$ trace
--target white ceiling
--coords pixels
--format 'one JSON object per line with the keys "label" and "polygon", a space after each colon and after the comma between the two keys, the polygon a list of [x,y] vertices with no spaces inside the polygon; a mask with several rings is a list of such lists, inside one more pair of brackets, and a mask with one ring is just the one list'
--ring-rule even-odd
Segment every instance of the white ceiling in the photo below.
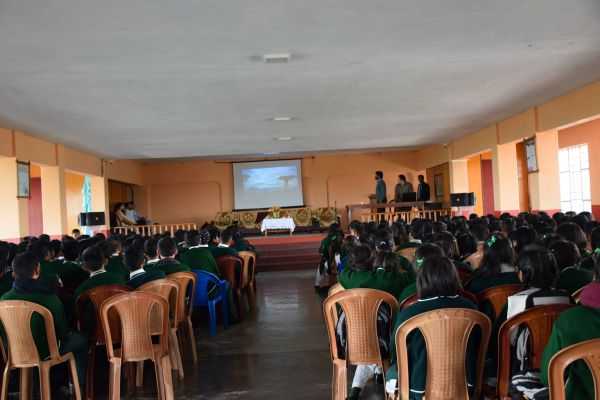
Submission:
{"label": "white ceiling", "polygon": [[[321,151],[326,150],[417,146],[443,141],[475,130],[600,78],[600,0],[169,0],[0,0],[0,120],[3,124],[112,158],[160,158]],[[290,51],[295,58],[288,64],[268,65],[256,60],[261,54]],[[290,122],[266,121],[274,116],[292,116],[298,119]],[[277,136],[294,136],[291,142],[275,142]]]}

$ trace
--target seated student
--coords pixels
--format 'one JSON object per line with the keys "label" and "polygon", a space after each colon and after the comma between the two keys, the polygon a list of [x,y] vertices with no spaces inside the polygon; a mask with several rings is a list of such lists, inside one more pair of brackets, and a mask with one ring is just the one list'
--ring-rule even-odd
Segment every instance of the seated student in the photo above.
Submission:
{"label": "seated student", "polygon": [[4,242],[0,242],[0,295],[1,295],[7,292],[12,288],[13,282],[12,270],[9,263],[10,251],[10,247],[8,243]]}
{"label": "seated student", "polygon": [[514,266],[515,262],[515,256],[511,241],[501,234],[494,234],[485,242],[484,249],[484,254],[480,266],[466,287],[467,290],[475,294],[478,294],[487,289],[495,286],[520,283]]}
{"label": "seated student", "polygon": [[65,239],[62,243],[62,248],[63,258],[62,262],[58,261],[55,263],[56,271],[64,286],[65,287],[73,290],[77,287],[89,277],[89,273],[85,271],[77,261],[79,254],[79,243],[72,239]]}
{"label": "seated student", "polygon": [[[15,279],[12,289],[3,295],[0,300],[22,300],[32,302],[47,308],[53,317],[56,336],[61,354],[72,352],[76,360],[78,377],[81,386],[85,385],[85,375],[87,359],[87,339],[79,333],[69,329],[63,305],[59,298],[41,280],[40,262],[36,254],[28,252],[17,255],[13,263],[13,267]],[[47,358],[49,353],[44,324],[40,316],[33,314],[31,326],[33,336],[41,359]]]}
{"label": "seated student", "polygon": [[229,255],[233,256],[237,256],[238,252],[233,248],[229,246],[232,242],[231,231],[228,232],[228,236],[225,238],[226,242],[222,242],[221,237],[221,233],[219,229],[211,225],[208,229],[210,236],[209,245],[209,249],[215,259],[221,256]]}
{"label": "seated student", "polygon": [[106,271],[107,260],[100,245],[96,245],[87,248],[82,254],[83,267],[89,274],[89,278],[79,285],[75,291],[74,296],[76,299],[83,293],[96,287],[107,285],[125,285],[127,282],[121,275]]}
{"label": "seated student", "polygon": [[[414,274],[418,274],[419,271],[425,260],[430,257],[437,256],[445,256],[444,252],[438,245],[431,243],[426,243],[417,248],[415,261],[413,265]],[[411,284],[405,287],[398,298],[399,302],[402,303],[406,299],[416,294],[417,294],[417,288],[416,281]]]}
{"label": "seated student", "polygon": [[144,252],[140,246],[130,245],[125,252],[125,262],[130,271],[129,279],[126,285],[133,289],[136,289],[146,283],[159,279],[164,279],[166,276],[163,271],[156,269],[148,271],[144,270],[145,258]]}
{"label": "seated student", "polygon": [[470,231],[472,235],[473,235],[477,242],[477,250],[472,254],[467,257],[464,261],[469,264],[471,269],[474,270],[478,269],[483,258],[484,252],[484,244],[488,237],[490,233],[488,227],[482,222],[479,221],[471,223]]}
{"label": "seated student", "polygon": [[[399,265],[399,271],[408,272],[414,272],[410,261],[405,257],[398,253],[394,252],[395,245],[391,228],[387,227],[381,228],[376,231],[373,237],[374,239],[375,249],[376,267],[381,267],[383,259],[388,259],[388,262]],[[391,261],[392,258],[396,260]]]}
{"label": "seated student", "polygon": [[[552,333],[544,351],[542,358],[540,378],[543,384],[548,385],[549,363],[553,356],[566,347],[588,340],[600,338],[600,260],[596,256],[594,275],[594,281],[585,287],[581,293],[580,304],[562,313],[554,323]],[[594,399],[594,382],[587,366],[583,361],[579,360],[571,365],[567,370],[566,399]]]}
{"label": "seated student", "polygon": [[152,237],[146,240],[144,244],[144,250],[146,258],[146,265],[150,265],[159,261],[160,259],[158,255],[158,238]]}
{"label": "seated student", "polygon": [[463,282],[470,278],[472,274],[469,264],[460,260],[459,250],[457,241],[451,233],[447,231],[441,231],[433,235],[433,242],[442,248],[443,251],[446,256],[453,261],[453,263],[457,269],[461,282]]}
{"label": "seated student", "polygon": [[590,240],[591,254],[583,257],[581,264],[581,268],[591,271],[593,271],[595,267],[594,257],[600,255],[600,227],[596,227],[591,230],[590,236]]}
{"label": "seated student", "polygon": [[576,244],[579,249],[580,253],[584,257],[588,255],[587,242],[587,237],[585,233],[581,227],[575,223],[571,222],[567,222],[559,225],[557,229],[556,233],[562,237],[566,240],[570,241]]}
{"label": "seated student", "polygon": [[238,227],[236,226],[230,226],[223,231],[221,235],[222,240],[224,244],[228,245],[232,248],[238,252],[245,251],[250,251],[255,252],[256,250],[254,246],[244,239]]}
{"label": "seated student", "polygon": [[517,255],[521,253],[526,247],[535,243],[537,239],[537,234],[535,230],[527,226],[521,226],[514,231],[513,231],[510,238],[513,242],[513,246]]}
{"label": "seated student", "polygon": [[[409,319],[426,312],[446,308],[465,308],[477,310],[477,308],[472,302],[459,296],[461,285],[455,268],[450,259],[439,255],[426,257],[418,272],[416,281],[419,301],[396,315],[391,337],[390,348],[391,361],[389,369],[386,373],[386,391],[391,394],[395,392],[398,374],[395,335],[400,325]],[[408,348],[410,400],[419,400],[423,398],[427,376],[427,356],[426,347],[423,336],[416,330],[408,336]],[[469,341],[467,358],[468,362],[467,383],[472,388],[476,377],[475,369],[477,356],[477,335],[473,334]]]}
{"label": "seated student", "polygon": [[187,272],[191,271],[190,267],[180,262],[176,259],[177,253],[177,247],[175,241],[169,237],[163,237],[158,242],[158,252],[159,260],[156,262],[146,264],[145,269],[149,271],[156,269],[160,270],[167,275],[179,272]]}
{"label": "seated student", "polygon": [[211,236],[207,230],[203,230],[199,232],[195,230],[188,233],[188,250],[180,258],[181,262],[194,270],[196,269],[206,271],[220,277],[220,273],[216,261],[211,252],[208,244]]}
{"label": "seated student", "polygon": [[558,268],[560,272],[556,288],[564,290],[571,295],[576,291],[585,286],[593,280],[593,274],[591,271],[581,268],[579,264],[581,259],[579,250],[575,243],[564,240],[559,240],[552,243],[549,247],[557,261]]}
{"label": "seated student", "polygon": [[112,239],[107,241],[102,242],[101,247],[103,249],[103,253],[108,262],[105,268],[107,272],[110,272],[117,275],[121,276],[125,280],[129,280],[129,271],[124,262],[122,251],[122,245],[120,241]]}

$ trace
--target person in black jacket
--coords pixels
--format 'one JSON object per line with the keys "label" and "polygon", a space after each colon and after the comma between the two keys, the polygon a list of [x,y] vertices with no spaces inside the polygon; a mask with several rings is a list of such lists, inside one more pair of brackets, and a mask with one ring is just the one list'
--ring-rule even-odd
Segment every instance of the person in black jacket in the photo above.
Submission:
{"label": "person in black jacket", "polygon": [[430,188],[429,184],[425,182],[425,179],[423,175],[419,175],[418,177],[419,185],[418,183],[417,194],[417,201],[429,201],[430,199]]}

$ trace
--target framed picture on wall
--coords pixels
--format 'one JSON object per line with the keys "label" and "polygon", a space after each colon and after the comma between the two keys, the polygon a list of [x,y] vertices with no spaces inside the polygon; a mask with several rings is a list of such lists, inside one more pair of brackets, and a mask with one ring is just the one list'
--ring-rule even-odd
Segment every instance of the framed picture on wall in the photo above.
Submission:
{"label": "framed picture on wall", "polygon": [[524,140],[525,158],[526,156],[527,168],[528,172],[531,173],[538,172],[538,166],[536,146],[535,138],[532,138]]}
{"label": "framed picture on wall", "polygon": [[444,176],[443,174],[438,174],[434,175],[434,189],[436,200],[438,200],[444,197],[444,182],[443,184],[444,178],[443,180]]}
{"label": "framed picture on wall", "polygon": [[17,198],[30,198],[30,162],[17,161]]}

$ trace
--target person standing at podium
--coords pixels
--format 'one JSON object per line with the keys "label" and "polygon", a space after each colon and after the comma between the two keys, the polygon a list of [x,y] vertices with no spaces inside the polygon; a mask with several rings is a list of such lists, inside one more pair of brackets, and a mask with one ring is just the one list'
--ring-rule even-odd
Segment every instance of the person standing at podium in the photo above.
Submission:
{"label": "person standing at podium", "polygon": [[398,177],[399,179],[398,183],[395,188],[395,196],[394,201],[397,202],[403,202],[404,200],[404,195],[408,193],[414,192],[412,184],[406,180],[406,176],[402,174],[401,173]]}
{"label": "person standing at podium", "polygon": [[[383,179],[383,171],[376,171],[375,174],[376,186],[375,190],[376,202],[378,204],[382,204],[387,203],[387,189],[385,181]],[[385,208],[378,208],[377,211],[378,214],[385,214]]]}

